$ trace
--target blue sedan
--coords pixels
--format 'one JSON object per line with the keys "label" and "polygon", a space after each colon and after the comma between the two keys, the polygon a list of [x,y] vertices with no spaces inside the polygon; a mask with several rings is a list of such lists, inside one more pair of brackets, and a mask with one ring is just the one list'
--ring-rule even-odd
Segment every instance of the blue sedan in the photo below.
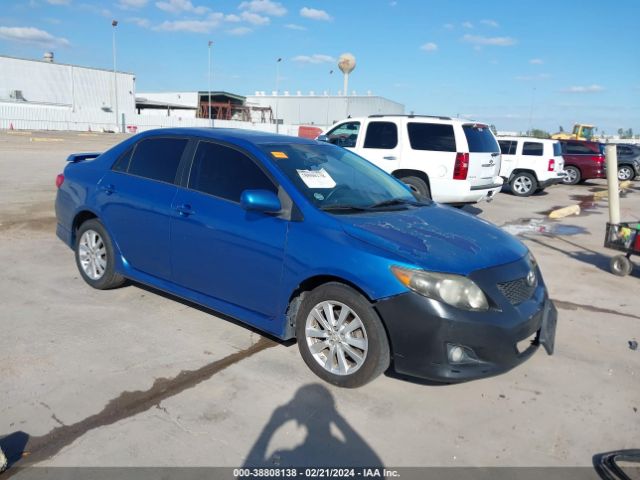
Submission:
{"label": "blue sedan", "polygon": [[531,356],[541,344],[552,354],[557,316],[534,258],[521,242],[496,227],[463,212],[416,196],[403,184],[360,157],[340,147],[307,139],[240,130],[187,128],[154,130],[133,136],[104,153],[72,154],[63,173],[57,176],[57,236],[75,251],[76,262],[83,279],[95,289],[119,288],[128,279],[160,289],[228,315],[281,339],[296,338],[304,361],[315,374],[337,386],[352,387],[363,385],[391,367],[397,372],[443,382],[455,382],[503,373]]}

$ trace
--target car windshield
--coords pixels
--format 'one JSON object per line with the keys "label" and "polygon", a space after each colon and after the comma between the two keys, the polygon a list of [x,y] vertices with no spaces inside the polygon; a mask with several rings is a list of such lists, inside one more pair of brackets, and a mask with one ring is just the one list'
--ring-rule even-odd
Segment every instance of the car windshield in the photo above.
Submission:
{"label": "car windshield", "polygon": [[425,201],[419,200],[401,183],[366,160],[347,150],[330,144],[271,144],[262,146],[263,150],[271,160],[295,185],[300,192],[314,205],[323,210],[339,212],[369,211],[374,209],[391,207],[406,208],[410,205],[423,205]]}

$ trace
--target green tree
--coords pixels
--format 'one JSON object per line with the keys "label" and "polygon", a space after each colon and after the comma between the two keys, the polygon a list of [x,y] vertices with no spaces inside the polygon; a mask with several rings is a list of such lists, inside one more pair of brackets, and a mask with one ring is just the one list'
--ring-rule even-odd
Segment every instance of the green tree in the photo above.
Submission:
{"label": "green tree", "polygon": [[493,124],[490,125],[490,130],[492,131],[494,135],[497,135],[497,129],[495,125]]}
{"label": "green tree", "polygon": [[619,128],[617,131],[618,135],[622,138],[624,138],[624,130],[623,128]]}
{"label": "green tree", "polygon": [[560,125],[559,128],[559,132],[564,132],[564,129],[562,125]]}
{"label": "green tree", "polygon": [[538,129],[534,128],[529,132],[529,136],[536,138],[546,139],[550,138],[550,134],[542,129]]}

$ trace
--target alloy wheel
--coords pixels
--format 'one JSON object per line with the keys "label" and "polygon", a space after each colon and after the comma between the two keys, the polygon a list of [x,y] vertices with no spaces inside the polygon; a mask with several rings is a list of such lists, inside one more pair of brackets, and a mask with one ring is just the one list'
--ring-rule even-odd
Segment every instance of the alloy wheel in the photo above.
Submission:
{"label": "alloy wheel", "polygon": [[620,166],[618,170],[618,179],[623,181],[631,179],[634,175],[634,173],[631,167],[627,166]]}
{"label": "alloy wheel", "polygon": [[92,280],[99,280],[105,273],[107,265],[107,256],[105,243],[100,234],[93,230],[89,229],[82,234],[79,243],[78,252],[80,264],[85,274]]}
{"label": "alloy wheel", "polygon": [[513,187],[516,192],[521,194],[525,194],[531,191],[533,184],[530,178],[525,176],[517,177],[513,183]]}

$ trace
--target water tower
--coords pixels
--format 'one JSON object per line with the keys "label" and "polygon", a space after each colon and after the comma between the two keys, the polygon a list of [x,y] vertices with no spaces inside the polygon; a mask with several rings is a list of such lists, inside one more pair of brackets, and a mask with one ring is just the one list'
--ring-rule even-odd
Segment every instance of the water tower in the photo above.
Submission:
{"label": "water tower", "polygon": [[354,56],[350,53],[345,53],[339,56],[338,65],[339,69],[343,72],[344,76],[344,86],[343,93],[345,96],[348,95],[348,81],[350,73],[355,69],[356,64],[356,60]]}

